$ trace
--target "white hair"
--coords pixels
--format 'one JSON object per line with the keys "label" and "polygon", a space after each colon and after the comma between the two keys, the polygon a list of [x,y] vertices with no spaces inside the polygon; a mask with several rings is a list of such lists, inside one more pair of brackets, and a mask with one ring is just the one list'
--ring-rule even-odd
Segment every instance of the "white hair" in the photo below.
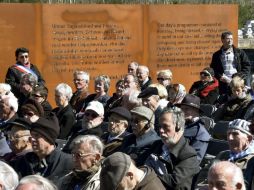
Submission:
{"label": "white hair", "polygon": [[67,98],[69,102],[73,94],[72,92],[72,88],[67,84],[65,83],[61,83],[57,85],[55,89],[55,91],[59,92],[60,94],[67,97]]}
{"label": "white hair", "polygon": [[0,95],[3,96],[1,95],[6,95],[10,93],[11,91],[11,86],[8,84],[4,83],[0,83]]}
{"label": "white hair", "polygon": [[12,92],[9,93],[9,94],[1,96],[0,101],[4,102],[7,106],[11,108],[11,110],[14,110],[12,111],[17,112],[18,110],[18,100]]}
{"label": "white hair", "polygon": [[[57,190],[57,188],[52,182],[45,178],[39,175],[30,175],[28,176],[27,176],[21,179],[19,183],[19,187],[21,185],[29,184],[33,184],[37,185],[36,190]],[[17,188],[18,190],[18,187]]]}
{"label": "white hair", "polygon": [[89,73],[88,73],[84,71],[75,71],[73,74],[74,77],[78,75],[81,75],[82,79],[86,81],[88,84],[90,80],[90,76]]}
{"label": "white hair", "polygon": [[149,68],[147,66],[141,65],[137,68],[148,73],[149,75]]}
{"label": "white hair", "polygon": [[4,190],[14,190],[17,186],[19,182],[18,176],[17,174],[12,167],[11,167],[7,164],[2,161],[0,161],[0,183],[3,187]]}
{"label": "white hair", "polygon": [[93,135],[81,135],[77,137],[72,141],[71,145],[71,149],[72,148],[76,145],[80,144],[85,143],[89,144],[90,149],[91,147],[92,152],[101,154],[102,155],[104,147],[103,143],[102,142],[97,136]]}
{"label": "white hair", "polygon": [[162,75],[164,75],[170,78],[171,80],[172,78],[172,71],[169,69],[165,69],[167,70],[161,70],[157,72],[157,76],[161,74]]}

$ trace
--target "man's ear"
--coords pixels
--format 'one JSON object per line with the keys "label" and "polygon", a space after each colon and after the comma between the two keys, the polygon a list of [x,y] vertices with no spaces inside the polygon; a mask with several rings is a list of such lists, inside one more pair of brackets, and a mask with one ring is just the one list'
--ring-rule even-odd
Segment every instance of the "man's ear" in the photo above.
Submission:
{"label": "man's ear", "polygon": [[242,188],[242,184],[238,182],[236,185],[236,189],[237,189],[241,190]]}
{"label": "man's ear", "polygon": [[132,172],[127,172],[126,175],[128,177],[131,179],[133,179],[133,175],[134,176]]}
{"label": "man's ear", "polygon": [[99,161],[101,159],[101,155],[97,153],[96,155],[95,153],[95,157],[96,161]]}
{"label": "man's ear", "polygon": [[250,143],[253,139],[253,136],[252,135],[248,135],[248,140]]}

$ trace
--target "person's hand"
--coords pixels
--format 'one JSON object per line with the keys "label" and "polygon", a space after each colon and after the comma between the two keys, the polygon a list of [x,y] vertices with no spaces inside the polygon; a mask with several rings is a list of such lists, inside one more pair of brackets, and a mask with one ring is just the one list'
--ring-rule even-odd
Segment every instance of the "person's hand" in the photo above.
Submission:
{"label": "person's hand", "polygon": [[230,83],[232,79],[231,78],[227,76],[223,73],[223,74],[220,79],[220,81],[221,81],[228,84]]}

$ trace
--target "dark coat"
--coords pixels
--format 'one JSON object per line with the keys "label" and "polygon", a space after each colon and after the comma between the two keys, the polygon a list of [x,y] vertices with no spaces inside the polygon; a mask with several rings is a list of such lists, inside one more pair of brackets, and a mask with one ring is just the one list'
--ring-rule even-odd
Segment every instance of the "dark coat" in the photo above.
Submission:
{"label": "dark coat", "polygon": [[118,94],[114,93],[113,92],[113,96],[109,98],[105,106],[104,121],[108,121],[109,113],[110,110],[116,107],[117,107],[121,106],[122,98],[122,96],[120,97],[116,95]]}
{"label": "dark coat", "polygon": [[70,104],[73,108],[75,111],[75,113],[79,113],[81,110],[84,104],[85,100],[85,99],[88,95],[89,94],[87,90],[82,90],[84,91],[76,91],[71,98],[70,103]]}
{"label": "dark coat", "polygon": [[[250,62],[247,55],[246,54],[243,50],[236,48],[233,46],[234,57],[236,65],[236,69],[239,74],[242,75],[245,80],[246,82],[250,74],[251,66]],[[228,93],[228,86],[227,84],[220,81],[220,77],[223,75],[224,71],[221,59],[222,51],[222,46],[221,49],[214,53],[212,57],[212,61],[211,62],[210,67],[214,69],[215,77],[219,82],[219,88],[220,94],[223,94]]]}
{"label": "dark coat", "polygon": [[152,84],[152,80],[150,76],[149,79],[145,84],[140,84],[141,88],[141,92],[142,91],[148,87],[148,86]]}
{"label": "dark coat", "polygon": [[87,96],[85,100],[83,105],[83,109],[85,109],[87,107],[88,103],[94,100],[98,101],[103,104],[104,108],[105,107],[107,102],[110,98],[110,96],[106,94],[102,96],[101,96],[97,99],[95,99],[96,95],[95,93],[93,94],[91,94]]}
{"label": "dark coat", "polygon": [[34,152],[28,153],[24,156],[12,163],[11,164],[12,168],[13,167],[20,177],[23,177],[29,175],[39,174],[51,180],[55,181],[57,180],[68,173],[73,169],[73,165],[72,156],[69,154],[64,153],[58,149],[55,149],[52,153],[45,158],[46,163],[42,168],[42,163]]}
{"label": "dark coat", "polygon": [[198,120],[190,124],[187,124],[185,127],[184,133],[184,137],[188,139],[189,143],[189,145],[193,147],[196,151],[198,160],[201,162],[206,152],[208,145],[209,141],[211,137],[210,135],[204,126],[203,120],[199,119]]}
{"label": "dark coat", "polygon": [[47,100],[41,103],[41,104],[43,108],[45,117],[49,117],[52,110],[52,107],[48,101]]}
{"label": "dark coat", "polygon": [[[165,164],[167,171],[167,173],[160,175],[159,176],[164,185],[165,185],[166,189],[173,190],[190,190],[192,185],[193,179],[193,177],[197,175],[199,172],[199,162],[197,159],[197,154],[195,150],[189,145],[187,140],[182,136],[178,142],[173,149],[169,150],[170,159],[166,160],[161,157],[162,153],[162,147],[163,143],[162,140],[160,145],[159,143],[157,147],[154,151],[156,156],[159,160],[161,163]],[[152,167],[159,167],[156,165]],[[157,168],[153,169],[157,170]]]}
{"label": "dark coat", "polygon": [[[202,81],[198,81],[194,82],[189,91],[189,93],[197,96],[200,97],[200,103],[203,104],[214,104],[218,98],[219,96],[219,87],[218,80],[216,79],[210,82],[205,83]],[[206,90],[206,94],[205,92]]]}
{"label": "dark coat", "polygon": [[60,109],[59,107],[55,108],[52,112],[54,112],[56,115],[58,119],[60,128],[60,133],[58,137],[60,139],[66,139],[71,135],[72,129],[72,128],[75,123],[76,118],[71,105],[69,104],[61,110]]}
{"label": "dark coat", "polygon": [[135,186],[134,190],[166,190],[162,183],[155,173],[150,167],[144,166],[139,168],[139,169],[143,170],[146,174],[142,181]]}
{"label": "dark coat", "polygon": [[142,146],[138,146],[137,143],[137,139],[135,135],[133,134],[126,136],[123,141],[120,151],[125,153],[129,155],[135,162],[136,166],[139,166],[137,167],[144,165],[144,163],[149,155],[151,154],[157,145],[160,141],[160,136],[154,136],[158,134],[152,129],[151,129],[155,135],[151,136],[141,137],[143,139],[147,139],[147,142]]}
{"label": "dark coat", "polygon": [[[5,82],[6,83],[10,84],[12,88],[12,91],[16,97],[19,97],[19,86],[21,79],[21,78],[24,73],[16,69],[15,65],[11,65],[13,66],[9,67],[6,75]],[[38,84],[40,85],[44,85],[45,83],[45,82],[40,73],[38,69],[35,65],[31,64],[31,65],[30,69],[37,75],[38,79]],[[20,65],[20,63],[18,61],[16,64]]]}

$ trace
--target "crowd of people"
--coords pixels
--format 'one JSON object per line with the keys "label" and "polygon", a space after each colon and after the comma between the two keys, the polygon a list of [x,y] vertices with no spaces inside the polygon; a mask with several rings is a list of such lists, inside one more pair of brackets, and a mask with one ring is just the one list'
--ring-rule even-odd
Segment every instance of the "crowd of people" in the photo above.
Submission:
{"label": "crowd of people", "polygon": [[94,81],[94,92],[89,92],[90,78],[89,73],[80,70],[73,73],[73,81],[76,89],[75,93],[67,83],[61,83],[57,85],[54,92],[56,108],[52,108],[51,104],[47,101],[48,91],[45,81],[36,66],[30,62],[28,48],[18,48],[15,53],[16,59],[16,64],[10,67],[7,72],[5,82],[0,84],[0,189],[11,190],[28,190],[33,189],[50,190],[165,190],[223,189],[228,190],[238,189],[243,190],[254,190],[254,145],[253,141],[254,127],[254,82],[249,84],[250,72],[250,63],[245,53],[233,45],[233,36],[231,32],[223,32],[221,36],[222,48],[213,54],[210,66],[200,70],[200,81],[194,81],[188,93],[183,84],[178,84],[173,79],[173,72],[169,69],[157,71],[157,82],[152,81],[149,72],[149,68],[136,62],[131,62],[126,70],[126,75],[117,81],[113,95],[108,94],[110,87],[110,78],[106,75],[98,75]]}

